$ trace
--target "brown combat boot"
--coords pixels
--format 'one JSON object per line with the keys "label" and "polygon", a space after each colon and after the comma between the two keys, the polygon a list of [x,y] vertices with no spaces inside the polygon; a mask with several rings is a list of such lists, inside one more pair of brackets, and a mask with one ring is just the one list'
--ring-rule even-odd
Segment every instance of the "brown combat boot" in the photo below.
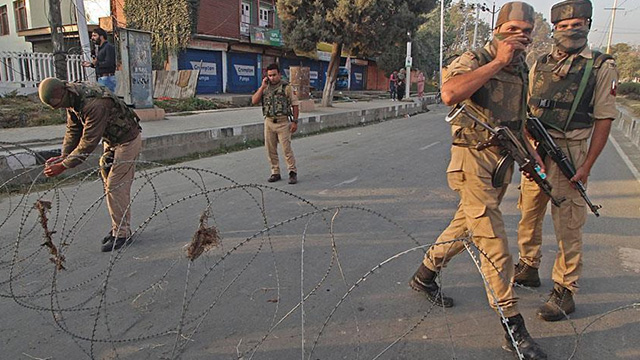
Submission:
{"label": "brown combat boot", "polygon": [[[502,323],[505,333],[504,343],[502,347],[506,350],[515,354],[518,359],[518,351],[522,355],[522,359],[529,360],[546,360],[547,356],[536,342],[532,339],[525,326],[523,317],[519,314],[518,315],[506,318],[507,324]],[[518,349],[516,353],[514,345],[514,340]],[[509,330],[512,332],[510,336]]]}
{"label": "brown combat boot", "polygon": [[525,263],[520,260],[515,266],[514,283],[524,286],[529,287],[539,287],[541,284],[538,272],[538,268],[532,267]]}
{"label": "brown combat boot", "polygon": [[438,273],[429,270],[422,262],[419,267],[409,282],[411,288],[417,291],[425,293],[429,301],[435,305],[447,308],[453,307],[454,303],[452,298],[444,296],[440,291],[439,285],[435,282]]}
{"label": "brown combat boot", "polygon": [[567,318],[567,315],[575,311],[575,304],[573,299],[572,292],[568,289],[554,282],[554,287],[550,294],[550,296],[546,303],[538,309],[538,316],[546,321],[558,321]]}

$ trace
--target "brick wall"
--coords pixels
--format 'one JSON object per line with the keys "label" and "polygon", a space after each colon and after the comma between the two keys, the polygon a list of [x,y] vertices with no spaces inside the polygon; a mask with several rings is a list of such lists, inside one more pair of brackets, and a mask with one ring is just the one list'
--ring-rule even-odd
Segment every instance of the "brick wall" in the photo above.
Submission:
{"label": "brick wall", "polygon": [[240,4],[241,0],[200,0],[199,4],[197,32],[203,34],[236,39],[240,39]]}

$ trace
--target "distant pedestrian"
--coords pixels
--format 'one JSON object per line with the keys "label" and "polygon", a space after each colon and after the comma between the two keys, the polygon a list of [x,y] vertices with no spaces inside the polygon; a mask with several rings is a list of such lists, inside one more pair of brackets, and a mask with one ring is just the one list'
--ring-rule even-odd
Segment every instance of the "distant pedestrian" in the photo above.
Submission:
{"label": "distant pedestrian", "polygon": [[397,71],[393,71],[389,78],[389,85],[391,100],[393,101],[397,101],[397,87],[398,73]]}
{"label": "distant pedestrian", "polygon": [[107,32],[101,28],[97,28],[92,31],[91,39],[98,47],[96,55],[92,57],[92,61],[83,61],[81,66],[95,68],[97,82],[101,85],[107,87],[110,91],[115,93],[116,85],[115,71],[116,69],[116,60],[115,47],[107,41]]}
{"label": "distant pedestrian", "polygon": [[419,71],[418,73],[417,80],[417,84],[418,98],[421,99],[422,99],[424,95],[425,77],[422,71]]}
{"label": "distant pedestrian", "polygon": [[297,172],[294,154],[291,145],[291,134],[297,132],[299,109],[299,102],[290,85],[281,79],[281,73],[278,64],[272,64],[267,67],[267,76],[263,79],[261,87],[252,95],[252,104],[262,103],[262,109],[265,120],[264,127],[265,146],[271,167],[271,175],[268,179],[268,183],[281,180],[279,160],[277,150],[277,144],[280,143],[283,149],[289,175],[288,184],[297,184]]}
{"label": "distant pedestrian", "polygon": [[406,76],[406,72],[404,68],[398,72],[397,89],[398,96],[398,100],[402,100],[405,96]]}
{"label": "distant pedestrian", "polygon": [[62,155],[47,159],[44,174],[48,177],[55,177],[70,168],[75,167],[85,161],[86,157],[94,151],[102,140],[103,152],[100,162],[106,201],[111,221],[111,231],[102,241],[102,251],[107,252],[121,248],[130,240],[130,190],[134,177],[135,161],[140,152],[142,143],[138,116],[125,103],[104,87],[86,83],[68,83],[55,78],[47,78],[39,85],[39,94],[41,101],[55,109],[67,109],[67,128],[62,147]]}

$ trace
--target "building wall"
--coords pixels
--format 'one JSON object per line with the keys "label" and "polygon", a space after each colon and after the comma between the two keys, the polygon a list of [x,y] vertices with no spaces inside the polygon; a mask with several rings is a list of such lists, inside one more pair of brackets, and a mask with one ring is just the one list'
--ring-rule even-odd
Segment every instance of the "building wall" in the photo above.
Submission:
{"label": "building wall", "polygon": [[200,0],[199,4],[197,32],[201,34],[234,39],[240,39],[240,4],[241,0]]}
{"label": "building wall", "polygon": [[[41,0],[27,0],[27,9],[29,16],[29,21],[28,25],[29,29],[49,27],[49,23],[46,15],[49,13],[48,2],[44,2]],[[75,24],[75,16],[73,18],[71,14],[75,15],[75,8],[72,4],[71,0],[61,0],[60,8],[61,10],[61,16],[63,25]]]}
{"label": "building wall", "polygon": [[[31,51],[32,49],[31,43],[25,41],[23,37],[18,36],[16,28],[16,23],[15,16],[13,8],[13,1],[9,0],[0,0],[0,6],[7,6],[7,14],[9,25],[9,35],[0,36],[0,51],[17,51],[21,52],[26,51]],[[27,12],[29,9],[29,5],[27,2]]]}

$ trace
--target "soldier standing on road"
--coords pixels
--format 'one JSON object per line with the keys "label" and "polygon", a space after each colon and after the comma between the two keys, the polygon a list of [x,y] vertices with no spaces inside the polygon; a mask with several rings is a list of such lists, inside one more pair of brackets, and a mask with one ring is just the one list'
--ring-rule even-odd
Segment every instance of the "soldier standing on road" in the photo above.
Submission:
{"label": "soldier standing on road", "polygon": [[[555,141],[563,150],[576,167],[576,175],[570,180],[565,177],[549,156],[545,160],[547,178],[553,187],[554,196],[567,198],[560,206],[551,209],[558,249],[552,274],[554,286],[549,299],[538,311],[538,316],[547,321],[555,321],[563,319],[575,310],[573,295],[577,290],[582,267],[582,228],[586,221],[586,203],[572,186],[572,182],[581,180],[586,186],[591,169],[606,143],[613,119],[618,115],[615,105],[617,74],[615,63],[611,56],[590,50],[587,44],[587,36],[591,25],[592,5],[589,0],[567,0],[554,5],[551,10],[551,20],[554,25],[553,37],[555,44],[551,52],[540,57],[533,66],[530,75],[529,103],[532,115],[538,117]],[[522,178],[519,205],[522,215],[518,230],[519,261],[516,267],[514,282],[527,286],[540,286],[538,271],[541,256],[542,234],[542,224],[549,199],[536,184]]]}
{"label": "soldier standing on road", "polygon": [[61,156],[51,158],[46,161],[44,173],[48,177],[53,177],[82,163],[94,150],[102,139],[104,146],[104,151],[100,161],[106,201],[111,220],[111,232],[102,241],[102,251],[106,252],[119,249],[130,240],[130,190],[134,177],[135,161],[141,150],[141,132],[138,116],[111,92],[100,86],[92,84],[68,83],[55,78],[47,78],[39,85],[39,94],[41,101],[55,109],[67,108],[67,128],[62,148]]}
{"label": "soldier standing on road", "polygon": [[[447,174],[449,186],[459,194],[460,201],[453,219],[429,250],[409,283],[412,288],[425,294],[430,301],[439,306],[453,307],[453,300],[443,295],[436,281],[437,275],[450,259],[465,249],[461,241],[439,244],[472,234],[472,240],[481,251],[481,268],[487,282],[485,286],[490,305],[506,317],[504,348],[509,351],[514,351],[511,333],[524,359],[546,359],[546,355],[529,334],[525,326],[524,320],[517,307],[517,298],[511,285],[514,267],[509,250],[503,219],[499,206],[505,193],[513,171],[513,166],[498,189],[492,186],[492,173],[501,157],[500,150],[495,146],[479,151],[474,146],[489,137],[490,133],[480,127],[466,125],[461,121],[452,125],[453,143]],[[493,33],[495,38],[483,48],[465,53],[449,65],[442,89],[442,100],[448,105],[463,103],[486,116],[492,126],[507,126],[516,134],[522,134],[526,110],[527,71],[524,50],[531,41],[531,34],[534,24],[534,9],[524,2],[510,2],[501,7]]]}
{"label": "soldier standing on road", "polygon": [[277,149],[278,141],[282,146],[289,174],[288,184],[297,184],[297,172],[295,159],[291,145],[291,134],[296,132],[298,127],[299,105],[298,100],[290,85],[281,79],[280,70],[278,64],[272,64],[267,67],[267,77],[264,78],[261,87],[252,95],[252,103],[257,104],[262,101],[262,109],[265,120],[264,129],[265,145],[269,162],[271,166],[271,175],[268,179],[268,183],[281,180],[279,160]]}

